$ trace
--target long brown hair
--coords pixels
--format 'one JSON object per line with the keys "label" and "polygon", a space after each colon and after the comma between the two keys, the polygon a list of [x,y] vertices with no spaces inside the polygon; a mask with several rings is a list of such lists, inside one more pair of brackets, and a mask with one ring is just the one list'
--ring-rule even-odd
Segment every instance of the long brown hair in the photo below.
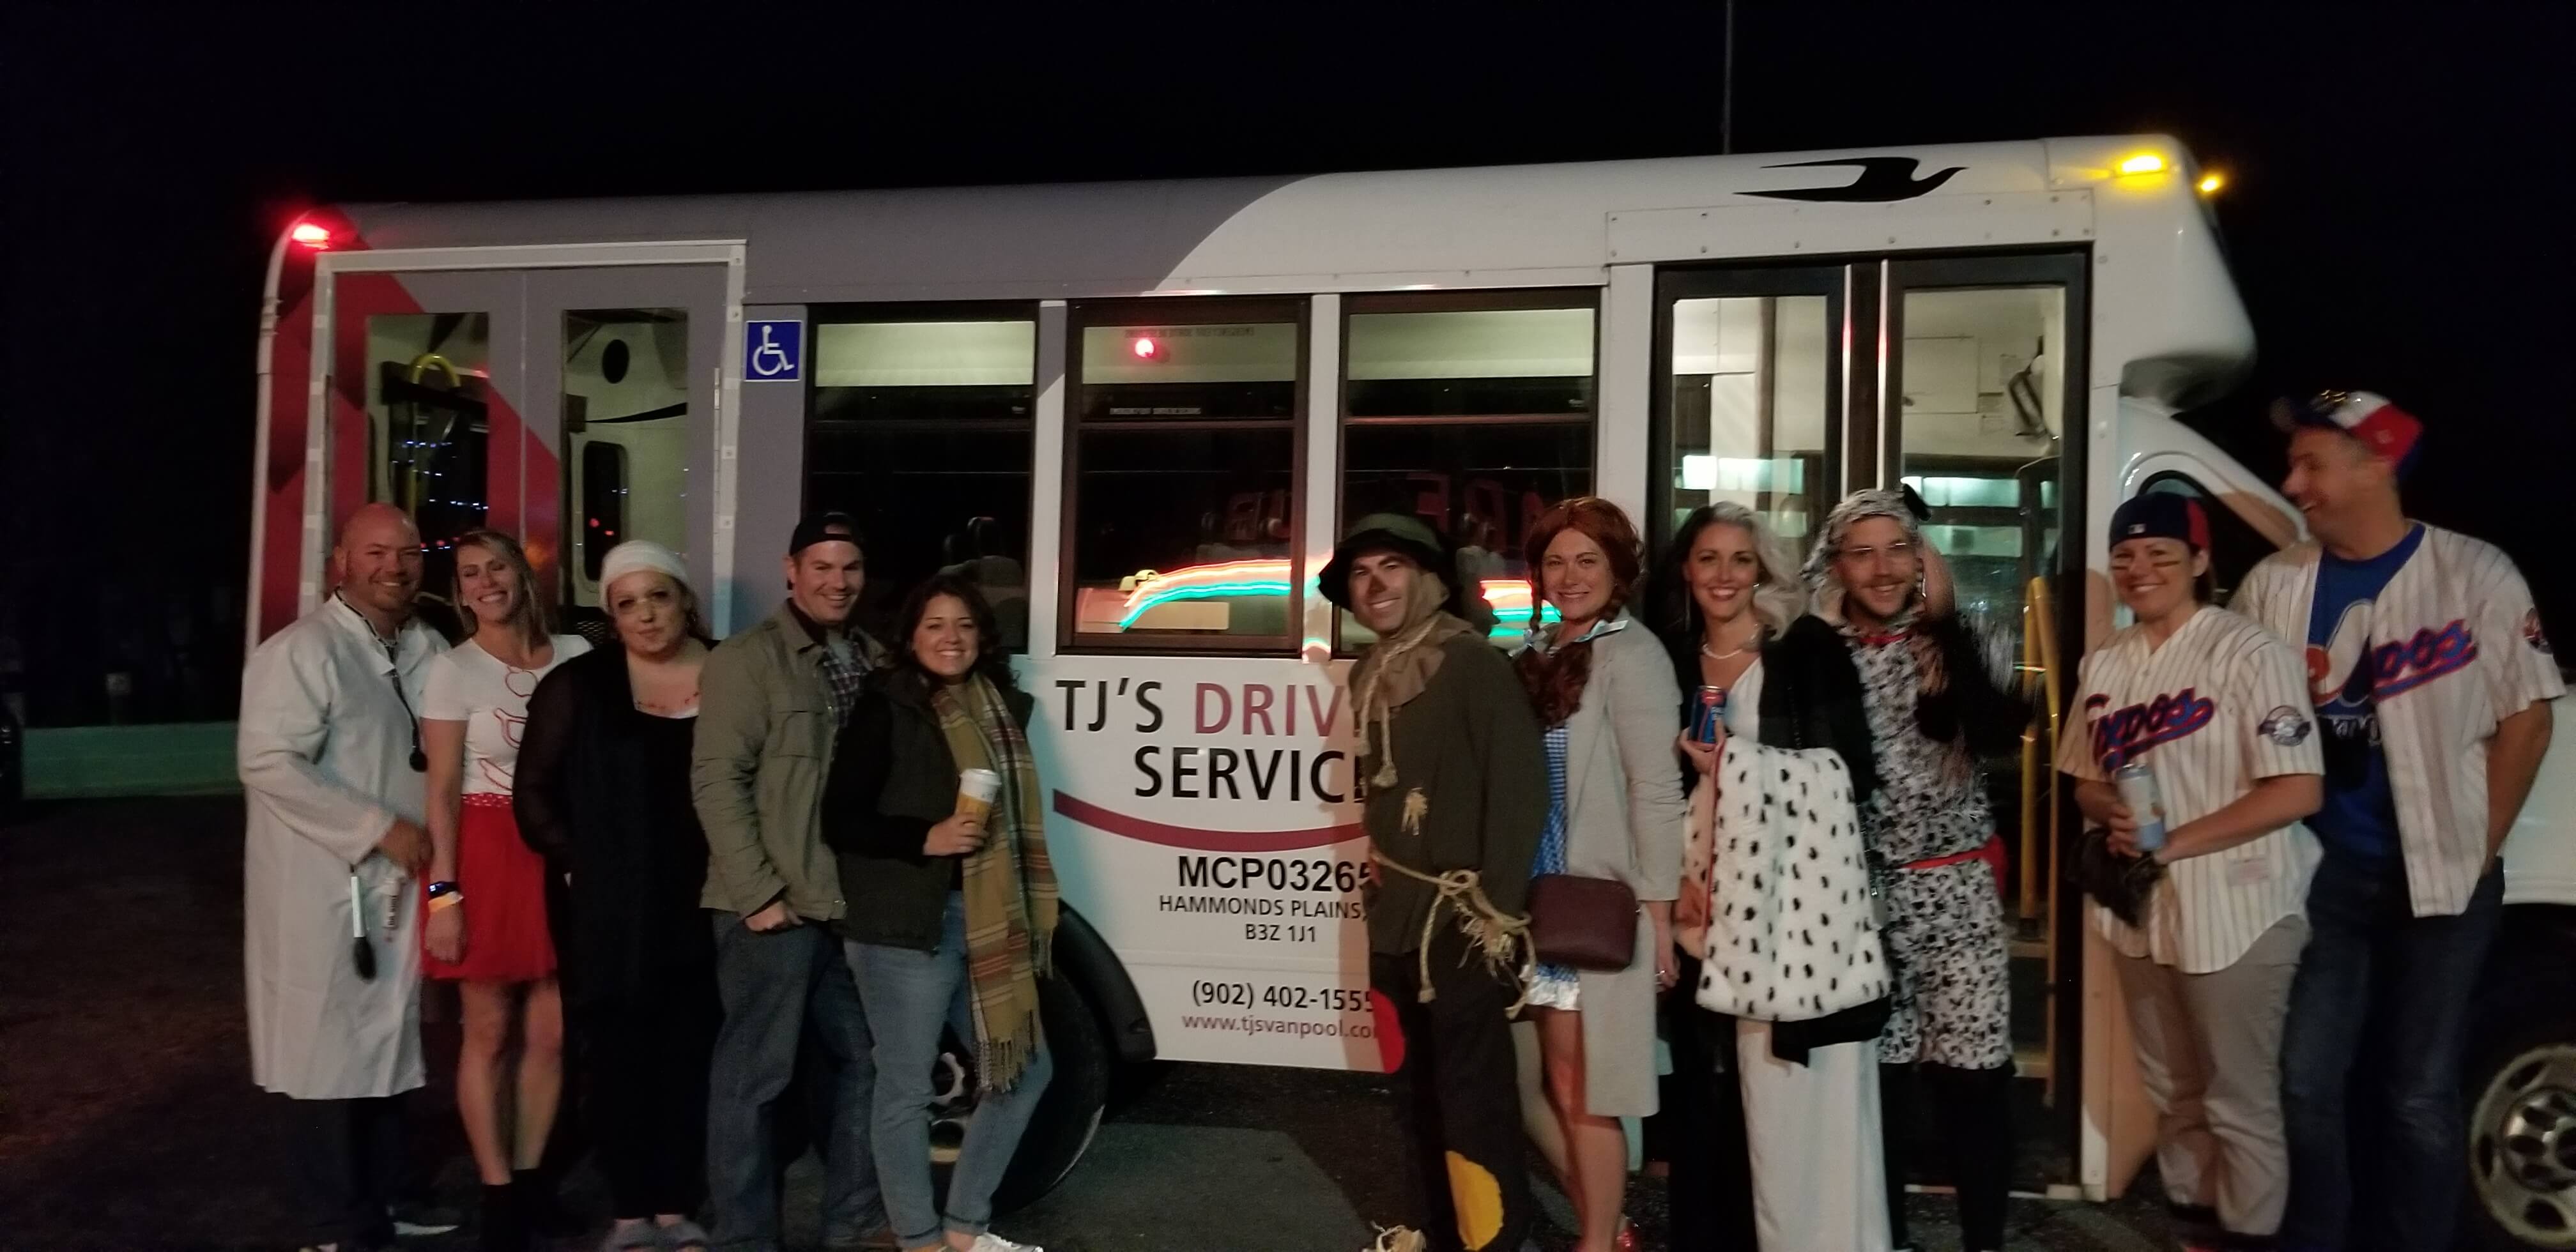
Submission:
{"label": "long brown hair", "polygon": [[[1533,632],[1545,595],[1545,552],[1567,530],[1577,531],[1594,541],[1606,555],[1613,583],[1600,620],[1614,619],[1623,609],[1638,584],[1642,566],[1642,544],[1636,527],[1618,506],[1600,497],[1584,496],[1565,500],[1540,517],[1528,532],[1523,552],[1531,580]],[[1514,664],[1543,726],[1563,723],[1579,705],[1591,670],[1591,646],[1588,641],[1559,647],[1551,653],[1534,646],[1522,649]]]}
{"label": "long brown hair", "polygon": [[[523,547],[517,539],[496,529],[476,528],[458,536],[451,544],[451,551],[459,556],[466,547],[483,548],[513,568],[519,579],[520,595],[506,624],[520,631],[523,643],[532,647],[544,643],[552,634],[551,616],[542,599],[543,592]],[[460,638],[471,638],[481,627],[480,618],[462,596],[461,574],[451,574],[450,599],[459,617]]]}

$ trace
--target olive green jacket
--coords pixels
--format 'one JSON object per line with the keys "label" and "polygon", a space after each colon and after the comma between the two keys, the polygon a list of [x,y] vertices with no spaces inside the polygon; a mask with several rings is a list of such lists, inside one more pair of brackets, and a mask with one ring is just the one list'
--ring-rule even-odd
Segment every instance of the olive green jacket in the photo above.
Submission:
{"label": "olive green jacket", "polygon": [[[823,661],[825,646],[788,604],[712,650],[703,666],[693,748],[692,793],[711,856],[701,906],[747,915],[783,898],[793,912],[807,921],[828,922],[842,918],[846,906],[833,853],[822,838],[821,803],[840,723]],[[862,633],[852,632],[853,645],[873,667],[884,664],[884,650]]]}

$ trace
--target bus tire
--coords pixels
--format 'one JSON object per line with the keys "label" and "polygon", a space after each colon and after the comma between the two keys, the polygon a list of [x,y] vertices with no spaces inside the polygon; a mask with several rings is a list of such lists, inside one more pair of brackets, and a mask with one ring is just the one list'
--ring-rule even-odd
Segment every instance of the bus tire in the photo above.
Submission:
{"label": "bus tire", "polygon": [[1114,1063],[1092,1007],[1071,980],[1055,976],[1039,982],[1041,1018],[1052,1065],[1052,1076],[993,1200],[996,1213],[1008,1213],[1037,1201],[1056,1187],[1075,1167],[1097,1133],[1106,1105]]}
{"label": "bus tire", "polygon": [[2462,1247],[2492,1250],[2576,1250],[2576,976],[2576,908],[2525,906],[2509,910],[2504,933],[2491,966],[2461,1087],[2468,1116],[2466,1161],[2469,1183],[2462,1224]]}

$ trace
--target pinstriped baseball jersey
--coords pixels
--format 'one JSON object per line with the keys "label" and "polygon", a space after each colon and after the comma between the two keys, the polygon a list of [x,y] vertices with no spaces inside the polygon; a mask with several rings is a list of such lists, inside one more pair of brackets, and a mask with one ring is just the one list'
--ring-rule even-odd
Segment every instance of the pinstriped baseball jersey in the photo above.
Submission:
{"label": "pinstriped baseball jersey", "polygon": [[[2069,720],[2058,758],[2065,773],[2107,783],[2123,763],[2136,760],[2152,768],[2161,793],[2168,832],[2228,806],[2266,777],[2322,773],[2322,758],[2299,654],[2256,623],[2223,609],[2204,607],[2159,647],[2141,625],[2127,628],[2085,658],[2080,669],[2076,716]],[[2143,927],[2131,927],[2096,905],[2095,922],[2121,952],[2196,974],[2224,969],[2242,956],[2273,923],[2301,912],[2307,884],[2319,856],[2314,835],[2295,823],[2223,851],[2174,861],[2149,902]]]}
{"label": "pinstriped baseball jersey", "polygon": [[[2373,701],[2394,797],[2413,913],[2418,916],[2454,915],[2464,909],[2488,860],[2487,744],[2500,720],[2564,694],[2565,688],[2524,579],[2500,548],[2455,532],[2425,525],[2423,542],[2374,599],[2367,615]],[[2268,558],[2249,572],[2234,601],[2236,609],[2285,638],[2306,639],[2322,549],[2311,540]],[[2315,677],[2326,678],[2335,658],[2314,657]]]}

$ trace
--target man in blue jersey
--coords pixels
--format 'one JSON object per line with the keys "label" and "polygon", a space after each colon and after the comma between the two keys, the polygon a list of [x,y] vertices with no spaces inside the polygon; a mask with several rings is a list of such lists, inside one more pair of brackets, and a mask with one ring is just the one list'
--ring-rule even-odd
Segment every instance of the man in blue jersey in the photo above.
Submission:
{"label": "man in blue jersey", "polygon": [[[2324,806],[2310,819],[2325,851],[2306,898],[2312,935],[2294,984],[2283,1046],[2284,1109],[2291,1162],[2291,1196],[2280,1239],[2286,1249],[2345,1249],[2359,1231],[2406,1252],[2448,1247],[2465,1174],[2458,1078],[2471,994],[2501,919],[2502,880],[2498,851],[2530,791],[2551,733],[2550,701],[2565,691],[2525,583],[2507,556],[2489,544],[2406,518],[2398,487],[2423,432],[2418,420],[2370,393],[2331,393],[2275,409],[2292,442],[2286,494],[2302,509],[2316,538],[2269,558],[2250,573],[2234,607],[2286,639],[2305,644],[2311,693],[2324,726]],[[2346,1114],[2348,1096],[2361,1100],[2360,1114],[2383,1120],[2380,1175],[2356,1179]],[[2372,1049],[2372,1087],[2350,1089],[2363,1048]],[[2360,1195],[2385,1211],[2364,1220],[2353,1212]]]}

